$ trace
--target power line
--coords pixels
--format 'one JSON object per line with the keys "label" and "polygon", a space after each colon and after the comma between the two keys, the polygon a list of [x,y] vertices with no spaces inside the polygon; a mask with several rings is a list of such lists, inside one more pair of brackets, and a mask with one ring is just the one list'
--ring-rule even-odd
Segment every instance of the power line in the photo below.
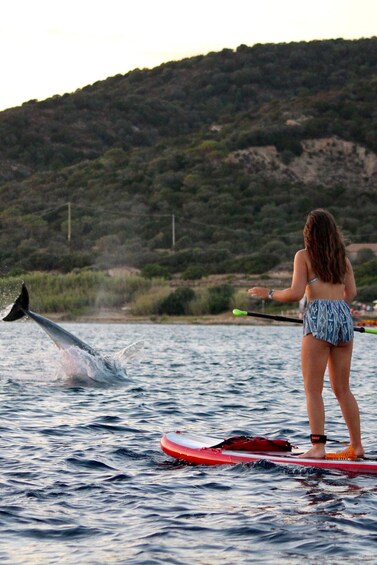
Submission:
{"label": "power line", "polygon": [[[120,210],[108,209],[102,207],[78,204],[73,204],[71,201],[39,212],[33,212],[26,215],[32,218],[42,218],[59,210],[67,207],[67,240],[71,244],[72,234],[72,212],[73,208],[95,212],[97,214],[105,214],[125,218],[170,218],[171,227],[172,247],[174,250],[176,243],[176,230],[177,224],[185,225],[190,224],[204,227],[205,228],[220,229],[231,233],[238,234],[242,231],[250,231],[253,237],[263,236],[263,232],[254,230],[251,223],[249,230],[244,226],[238,228],[232,227],[222,224],[217,224],[205,222],[182,216],[178,216],[173,213],[141,213],[127,212]],[[295,240],[301,237],[301,230],[287,232],[270,234],[275,238],[279,237]],[[377,238],[377,233],[365,232],[362,237]],[[365,241],[354,241],[360,239],[360,235],[352,239],[352,243],[365,243]]]}

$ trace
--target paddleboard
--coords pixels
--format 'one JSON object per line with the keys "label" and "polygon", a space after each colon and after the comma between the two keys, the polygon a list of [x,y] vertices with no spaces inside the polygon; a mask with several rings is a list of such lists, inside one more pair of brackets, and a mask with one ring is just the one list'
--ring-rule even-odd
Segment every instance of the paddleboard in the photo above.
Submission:
{"label": "paddleboard", "polygon": [[211,447],[220,443],[222,439],[206,436],[200,436],[177,431],[164,434],[161,440],[161,449],[168,455],[174,458],[191,464],[212,465],[233,464],[255,462],[263,460],[273,462],[274,464],[307,467],[312,467],[333,470],[338,470],[355,473],[377,474],[377,460],[371,460],[363,459],[354,461],[348,460],[317,460],[298,457],[302,451],[294,447],[291,452],[257,453],[241,451],[233,451]]}

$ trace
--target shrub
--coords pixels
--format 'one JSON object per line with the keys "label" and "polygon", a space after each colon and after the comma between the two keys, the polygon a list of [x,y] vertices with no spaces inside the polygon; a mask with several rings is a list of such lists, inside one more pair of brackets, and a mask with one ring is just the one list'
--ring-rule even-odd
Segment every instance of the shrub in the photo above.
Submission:
{"label": "shrub", "polygon": [[357,300],[358,301],[366,303],[371,303],[375,300],[377,300],[377,284],[375,285],[364,286],[359,288],[358,287]]}
{"label": "shrub", "polygon": [[208,288],[208,305],[210,314],[218,314],[222,312],[227,311],[230,307],[231,300],[234,294],[234,289],[229,285],[225,284],[212,287]]}
{"label": "shrub", "polygon": [[203,267],[196,265],[192,265],[187,268],[182,274],[182,279],[185,280],[198,280],[202,278],[205,274],[205,271]]}
{"label": "shrub", "polygon": [[237,308],[243,310],[248,310],[249,306],[250,299],[246,291],[247,290],[238,290],[233,294],[230,305],[232,309]]}
{"label": "shrub", "polygon": [[244,272],[250,274],[259,274],[264,273],[277,266],[281,261],[281,256],[276,252],[272,253],[256,253],[237,258],[232,262],[232,267],[235,272]]}
{"label": "shrub", "polygon": [[207,289],[200,291],[195,294],[195,298],[189,303],[189,313],[194,316],[203,316],[209,314],[208,301],[208,293]]}
{"label": "shrub", "polygon": [[148,264],[143,267],[142,272],[142,276],[149,279],[154,278],[161,278],[168,279],[169,277],[169,272],[167,268],[158,264]]}
{"label": "shrub", "polygon": [[195,292],[191,288],[187,287],[182,287],[177,289],[173,292],[169,294],[166,298],[161,301],[158,307],[158,314],[177,315],[183,315],[189,313],[189,304],[195,297]]}
{"label": "shrub", "polygon": [[165,299],[169,293],[169,287],[162,287],[158,286],[150,289],[150,291],[138,294],[135,298],[131,305],[131,311],[133,315],[140,316],[147,316],[154,315],[158,314],[159,306],[161,302]]}
{"label": "shrub", "polygon": [[377,283],[377,259],[373,259],[355,268],[355,274],[356,282],[358,286],[370,285],[376,283]]}

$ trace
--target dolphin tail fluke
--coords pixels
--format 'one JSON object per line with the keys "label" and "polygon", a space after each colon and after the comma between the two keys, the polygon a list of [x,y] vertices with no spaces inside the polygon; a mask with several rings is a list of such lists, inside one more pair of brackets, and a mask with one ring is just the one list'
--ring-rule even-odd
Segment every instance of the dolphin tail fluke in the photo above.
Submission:
{"label": "dolphin tail fluke", "polygon": [[3,321],[10,321],[8,322],[14,321],[20,319],[26,315],[28,311],[29,307],[29,295],[24,282],[20,294],[13,305],[11,310],[3,319]]}

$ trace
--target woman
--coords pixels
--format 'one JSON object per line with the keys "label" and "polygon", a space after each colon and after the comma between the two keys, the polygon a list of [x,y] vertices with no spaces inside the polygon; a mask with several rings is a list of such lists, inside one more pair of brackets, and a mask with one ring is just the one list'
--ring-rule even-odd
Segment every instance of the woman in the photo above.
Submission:
{"label": "woman", "polygon": [[338,401],[349,432],[351,445],[343,452],[336,454],[328,454],[327,458],[355,458],[365,456],[361,440],[359,409],[356,400],[349,387],[349,382],[353,341],[353,322],[348,304],[356,297],[356,286],[351,264],[346,255],[343,239],[332,215],[326,210],[318,209],[309,213],[304,230],[304,238],[305,248],[297,252],[294,259],[294,268],[291,286],[284,290],[270,290],[264,287],[256,287],[249,289],[248,293],[253,297],[276,300],[280,302],[300,301],[306,293],[307,305],[304,317],[301,359],[308,415],[311,431],[311,439],[312,447],[301,457],[314,458],[326,458],[325,413],[322,395],[325,371],[328,366],[331,387]]}

